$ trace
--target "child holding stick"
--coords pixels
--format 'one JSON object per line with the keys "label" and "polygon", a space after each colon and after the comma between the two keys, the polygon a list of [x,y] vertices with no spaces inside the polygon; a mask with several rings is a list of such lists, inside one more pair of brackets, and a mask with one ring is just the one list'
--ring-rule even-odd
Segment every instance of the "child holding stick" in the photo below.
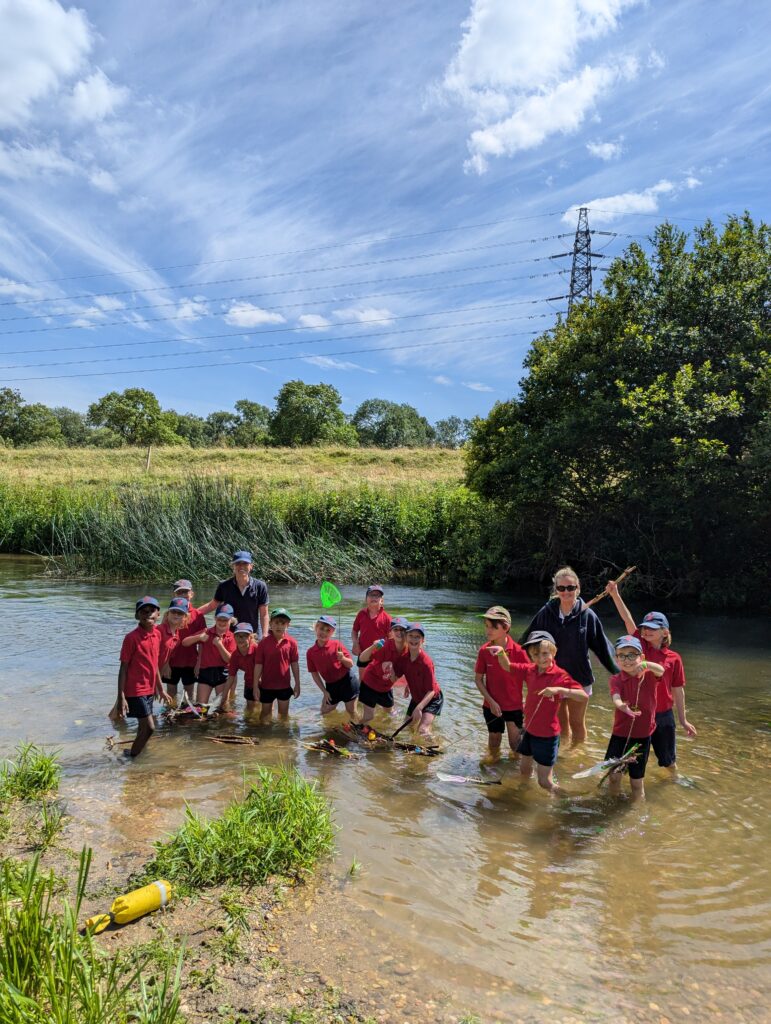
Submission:
{"label": "child holding stick", "polygon": [[[255,659],[254,682],[255,695],[258,691],[261,708],[260,722],[271,721],[274,700],[278,702],[278,713],[280,717],[288,716],[290,698],[300,696],[299,652],[296,640],[287,633],[291,618],[286,608],[275,608],[270,614],[268,634],[258,644]],[[294,687],[290,684],[294,678]]]}
{"label": "child holding stick", "polygon": [[482,709],[488,732],[488,751],[482,763],[492,764],[500,760],[500,750],[503,734],[505,728],[511,753],[516,753],[523,721],[523,704],[522,683],[508,672],[509,660],[525,662],[525,651],[510,638],[511,618],[509,611],[501,606],[492,606],[483,615],[486,640],[479,650],[475,666],[475,683],[483,698]]}
{"label": "child holding stick", "polygon": [[332,615],[322,614],[317,620],[314,627],[316,641],[308,650],[306,654],[307,667],[316,685],[322,693],[321,715],[325,716],[335,710],[340,702],[345,703],[345,708],[353,721],[355,717],[356,702],[359,691],[359,685],[352,672],[353,662],[351,655],[339,639],[333,637],[338,623]]}
{"label": "child holding stick", "polygon": [[163,690],[159,672],[160,636],[156,626],[160,611],[160,606],[156,598],[147,596],[137,600],[135,608],[135,618],[139,624],[124,639],[121,647],[117,699],[109,717],[114,720],[128,716],[137,718],[138,726],[136,737],[130,749],[124,752],[125,756],[136,757],[144,748],[155,728],[153,713],[153,697],[155,693],[163,703],[170,703],[169,695]]}

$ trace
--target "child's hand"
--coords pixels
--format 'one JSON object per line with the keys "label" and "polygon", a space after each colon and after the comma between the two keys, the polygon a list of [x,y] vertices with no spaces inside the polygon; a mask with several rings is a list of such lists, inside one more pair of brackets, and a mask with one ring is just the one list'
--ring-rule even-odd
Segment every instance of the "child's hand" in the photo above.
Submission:
{"label": "child's hand", "polygon": [[[299,698],[301,690],[299,682],[294,685],[293,694],[295,699]],[[328,699],[326,696],[324,700]]]}
{"label": "child's hand", "polygon": [[166,706],[172,705],[173,701],[171,696],[169,692],[165,690],[162,690],[156,695],[158,700]]}
{"label": "child's hand", "polygon": [[504,650],[503,646],[495,645],[490,645],[488,648],[489,653],[490,653],[494,656],[499,656]]}
{"label": "child's hand", "polygon": [[561,688],[556,686],[552,687],[547,687],[540,692],[541,696],[546,697],[553,697],[561,695]]}
{"label": "child's hand", "polygon": [[617,584],[615,580],[610,580],[606,585],[606,590],[609,596],[613,596],[617,594],[619,589]]}
{"label": "child's hand", "polygon": [[412,714],[411,718],[414,725],[419,726],[422,718],[422,713],[420,709],[416,708],[415,709]]}
{"label": "child's hand", "polygon": [[361,652],[361,648],[357,640],[352,645],[352,653],[354,657],[358,657]]}
{"label": "child's hand", "polygon": [[385,645],[385,639],[379,638],[373,645],[374,649],[377,650],[382,649]]}
{"label": "child's hand", "polygon": [[491,698],[488,698],[488,705],[492,713],[496,718],[501,717],[502,711],[500,705],[495,701]]}
{"label": "child's hand", "polygon": [[126,718],[128,711],[128,705],[125,696],[119,700],[118,699],[110,711],[108,716],[111,721],[116,722]]}
{"label": "child's hand", "polygon": [[691,737],[695,737],[697,735],[697,731],[690,723],[687,719],[683,719],[680,724],[685,731],[687,736]]}
{"label": "child's hand", "polygon": [[631,717],[635,718],[640,716],[642,712],[639,710],[633,710],[625,701],[617,706],[618,709]]}
{"label": "child's hand", "polygon": [[209,632],[203,632],[199,637],[198,642],[203,643],[205,643],[209,641],[210,637],[208,633]]}

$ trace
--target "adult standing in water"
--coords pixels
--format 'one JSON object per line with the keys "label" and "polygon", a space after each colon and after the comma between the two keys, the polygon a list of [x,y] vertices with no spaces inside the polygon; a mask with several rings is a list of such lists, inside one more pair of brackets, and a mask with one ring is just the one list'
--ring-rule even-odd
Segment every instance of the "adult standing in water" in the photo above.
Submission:
{"label": "adult standing in water", "polygon": [[[589,654],[592,650],[609,673],[617,674],[619,670],[614,658],[612,647],[595,612],[586,606],[580,596],[580,580],[573,569],[567,566],[557,570],[552,579],[552,591],[550,599],[533,618],[523,635],[523,641],[534,630],[545,630],[553,636],[557,647],[556,664],[583,686],[587,694],[591,697],[594,678]],[[585,715],[588,702],[561,701],[558,712],[562,735],[571,738],[573,747],[586,739]]]}
{"label": "adult standing in water", "polygon": [[230,604],[234,610],[234,616],[239,623],[250,623],[258,640],[267,634],[269,622],[269,598],[267,585],[264,581],[251,575],[253,568],[252,554],[244,549],[234,553],[231,563],[233,573],[232,577],[219,583],[213,599],[206,605],[198,610],[204,614],[215,609],[221,604]]}

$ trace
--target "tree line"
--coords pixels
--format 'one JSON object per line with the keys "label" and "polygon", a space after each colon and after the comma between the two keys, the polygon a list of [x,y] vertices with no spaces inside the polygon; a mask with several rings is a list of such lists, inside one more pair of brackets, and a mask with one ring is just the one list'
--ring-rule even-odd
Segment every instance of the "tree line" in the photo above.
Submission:
{"label": "tree line", "polygon": [[453,415],[432,424],[411,405],[379,399],[366,399],[350,417],[341,410],[341,396],[335,387],[327,384],[310,384],[297,380],[285,383],[276,397],[274,409],[246,399],[236,400],[233,411],[214,411],[206,417],[162,409],[156,395],[142,387],[110,392],[91,404],[85,414],[66,407],[50,407],[41,403],[26,403],[17,389],[0,388],[0,447],[47,446],[117,448],[124,446],[173,445],[200,447],[306,446],[323,444],[348,446],[460,448],[469,435],[470,421]]}

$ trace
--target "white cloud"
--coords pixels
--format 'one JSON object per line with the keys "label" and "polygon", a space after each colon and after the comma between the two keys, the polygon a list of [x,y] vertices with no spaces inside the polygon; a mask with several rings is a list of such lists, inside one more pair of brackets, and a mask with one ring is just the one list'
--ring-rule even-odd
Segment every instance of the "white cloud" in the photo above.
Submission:
{"label": "white cloud", "polygon": [[452,382],[449,378],[443,375],[437,375],[432,378],[435,383],[446,386],[451,386]]}
{"label": "white cloud", "polygon": [[10,279],[5,277],[0,277],[0,295],[5,295],[17,298],[37,298],[42,294],[40,290],[28,285]]}
{"label": "white cloud", "polygon": [[96,168],[88,174],[88,179],[93,186],[99,190],[108,194],[114,194],[118,192],[119,187],[115,179],[111,173],[103,169]]}
{"label": "white cloud", "polygon": [[66,99],[65,106],[70,117],[77,122],[102,121],[128,100],[129,90],[122,86],[115,86],[101,69],[97,68],[94,72],[84,79],[76,83],[70,96]]}
{"label": "white cloud", "polygon": [[539,0],[539,4],[513,3],[509,0],[472,0],[469,16],[463,25],[464,33],[457,52],[446,71],[443,83],[445,93],[463,104],[481,126],[469,138],[470,157],[464,168],[483,174],[489,157],[511,154],[540,145],[551,133],[576,131],[601,93],[619,80],[635,76],[638,69],[636,60],[608,60],[595,67],[587,65],[578,70],[578,50],[583,42],[601,37],[616,28],[621,12],[642,0]]}
{"label": "white cloud", "polygon": [[176,314],[177,317],[193,320],[196,320],[209,314],[209,307],[203,296],[196,296],[193,298],[180,298]]}
{"label": "white cloud", "polygon": [[566,211],[562,219],[565,223],[574,224],[580,205],[589,207],[593,223],[607,223],[627,215],[657,213],[659,209],[659,201],[662,196],[673,198],[684,188],[693,189],[702,183],[691,174],[678,184],[666,179],[662,179],[654,185],[639,191],[629,191],[624,193],[594,199],[589,202],[576,204]]}
{"label": "white cloud", "polygon": [[0,35],[0,126],[11,126],[24,123],[30,117],[32,104],[59,88],[62,81],[77,73],[92,45],[92,34],[85,12],[73,7],[66,11],[56,0],[4,0],[0,9],[2,28]]}
{"label": "white cloud", "polygon": [[313,356],[302,357],[305,362],[321,368],[347,371],[352,370],[373,374],[377,371],[363,367],[358,364],[351,362],[339,360],[329,357],[319,355]]}
{"label": "white cloud", "polygon": [[482,383],[476,382],[472,382],[464,381],[463,384],[468,389],[478,392],[492,392],[495,390],[489,386]]}
{"label": "white cloud", "polygon": [[391,311],[386,308],[363,307],[359,308],[355,307],[343,308],[345,309],[336,310],[334,315],[341,320],[351,320],[364,323],[373,321],[384,322],[390,322],[394,315]]}
{"label": "white cloud", "polygon": [[125,303],[115,297],[108,295],[98,295],[94,297],[94,303],[100,309],[106,311],[116,311],[125,308]]}
{"label": "white cloud", "polygon": [[623,151],[623,135],[615,142],[591,142],[587,143],[586,148],[590,154],[604,161],[610,161],[620,156]]}
{"label": "white cloud", "polygon": [[11,145],[0,143],[0,175],[15,180],[29,179],[39,174],[56,173],[74,173],[79,170],[76,164],[60,152],[58,145],[28,146],[18,143]]}
{"label": "white cloud", "polygon": [[324,317],[318,314],[304,314],[299,316],[297,321],[300,326],[308,328],[323,329],[331,326],[331,322]]}
{"label": "white cloud", "polygon": [[233,326],[246,327],[253,327],[263,324],[285,323],[285,319],[281,314],[268,311],[247,302],[233,302],[224,317],[225,322]]}

